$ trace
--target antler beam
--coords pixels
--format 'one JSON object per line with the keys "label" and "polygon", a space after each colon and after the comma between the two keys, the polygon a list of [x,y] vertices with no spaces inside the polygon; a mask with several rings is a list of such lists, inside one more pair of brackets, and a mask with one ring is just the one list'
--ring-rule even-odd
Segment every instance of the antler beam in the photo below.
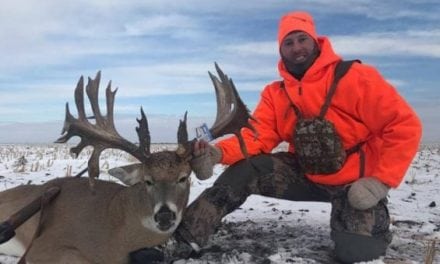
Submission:
{"label": "antler beam", "polygon": [[62,135],[55,143],[64,143],[74,136],[79,136],[81,139],[76,147],[71,148],[71,153],[78,155],[87,146],[93,146],[93,152],[88,163],[88,167],[91,187],[93,190],[94,182],[94,178],[98,177],[99,173],[99,157],[102,151],[108,148],[115,148],[123,150],[137,158],[138,160],[143,161],[150,155],[150,139],[147,120],[142,108],[141,111],[141,120],[138,119],[139,127],[136,128],[139,138],[140,145],[139,147],[120,136],[115,127],[113,117],[114,100],[117,89],[111,91],[111,82],[109,82],[106,91],[107,116],[102,116],[98,102],[99,86],[101,75],[99,71],[94,79],[88,78],[88,83],[86,87],[86,91],[93,113],[94,125],[86,117],[84,105],[84,80],[82,76],[78,82],[75,91],[75,102],[78,113],[78,118],[75,118],[70,112],[68,102],[66,105],[66,114]]}
{"label": "antler beam", "polygon": [[257,133],[254,127],[249,123],[249,119],[256,121],[249,113],[250,112],[241,99],[232,80],[225,74],[223,72],[215,62],[215,67],[220,79],[219,79],[209,71],[209,74],[215,88],[217,103],[217,113],[215,121],[213,125],[210,129],[211,134],[215,138],[228,134],[235,134],[239,141],[241,150],[244,156],[247,158],[248,154],[246,146],[240,131],[244,127],[246,127],[253,131],[255,136]]}

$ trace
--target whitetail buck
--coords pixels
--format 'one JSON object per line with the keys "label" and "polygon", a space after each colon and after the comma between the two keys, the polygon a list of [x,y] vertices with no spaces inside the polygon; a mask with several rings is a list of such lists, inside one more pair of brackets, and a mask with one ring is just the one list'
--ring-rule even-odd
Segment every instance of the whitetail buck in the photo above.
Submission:
{"label": "whitetail buck", "polygon": [[[64,143],[74,136],[80,136],[81,142],[70,151],[77,155],[87,146],[93,146],[94,150],[88,162],[89,179],[74,177],[54,179],[42,185],[23,185],[0,193],[0,223],[15,229],[16,236],[0,246],[0,253],[21,256],[27,247],[26,261],[30,263],[127,263],[129,252],[142,248],[162,244],[169,238],[180,222],[188,201],[190,186],[189,178],[191,171],[190,163],[193,141],[189,141],[186,126],[186,114],[178,129],[178,147],[176,151],[163,151],[150,154],[150,137],[146,117],[141,108],[141,117],[137,131],[139,139],[139,145],[130,142],[120,136],[114,127],[113,114],[114,99],[116,91],[112,91],[109,84],[106,91],[107,107],[107,116],[102,116],[98,104],[98,90],[100,78],[99,72],[94,80],[89,78],[86,90],[93,113],[94,123],[88,122],[84,107],[84,86],[82,76],[75,90],[75,101],[78,112],[78,118],[73,118],[66,104],[66,117],[62,135],[56,142]],[[211,130],[214,137],[235,132],[240,137],[240,128],[244,126],[251,127],[248,123],[249,113],[239,97],[231,79],[224,75],[216,64],[220,80],[210,74],[216,91],[217,103],[217,117]],[[141,163],[113,169],[110,172],[128,186],[95,179],[99,174],[99,155],[106,148],[116,148],[127,152],[137,158]],[[33,201],[37,201],[28,217],[38,212],[21,225],[22,219],[17,222],[15,213]],[[39,200],[47,190],[59,192],[58,196],[44,206],[41,212]],[[32,238],[38,227],[39,232]],[[14,214],[14,218],[8,217]]]}

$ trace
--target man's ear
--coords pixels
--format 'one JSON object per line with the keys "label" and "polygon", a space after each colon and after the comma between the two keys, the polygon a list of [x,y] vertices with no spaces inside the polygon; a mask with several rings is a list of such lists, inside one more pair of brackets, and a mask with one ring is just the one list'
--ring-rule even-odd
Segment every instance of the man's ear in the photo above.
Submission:
{"label": "man's ear", "polygon": [[120,167],[116,167],[109,170],[108,173],[112,176],[118,179],[124,183],[125,184],[130,186],[135,184],[141,181],[143,176],[142,170],[142,166],[144,166],[140,163],[135,163],[137,164],[133,164]]}

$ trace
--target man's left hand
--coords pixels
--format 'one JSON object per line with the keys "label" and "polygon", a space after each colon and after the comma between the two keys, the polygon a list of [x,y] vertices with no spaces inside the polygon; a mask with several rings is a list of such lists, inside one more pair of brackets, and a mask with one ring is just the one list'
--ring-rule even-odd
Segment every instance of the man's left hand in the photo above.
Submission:
{"label": "man's left hand", "polygon": [[207,142],[203,140],[198,140],[200,141],[195,142],[193,152],[193,159],[190,161],[191,167],[195,174],[197,178],[201,180],[205,180],[209,178],[213,175],[213,168],[215,164],[221,161],[222,157],[222,153],[220,149],[214,145],[212,145]]}
{"label": "man's left hand", "polygon": [[365,210],[375,206],[378,202],[386,197],[389,191],[389,187],[373,177],[365,177],[359,179],[352,184],[347,194],[350,205],[354,208],[360,210]]}

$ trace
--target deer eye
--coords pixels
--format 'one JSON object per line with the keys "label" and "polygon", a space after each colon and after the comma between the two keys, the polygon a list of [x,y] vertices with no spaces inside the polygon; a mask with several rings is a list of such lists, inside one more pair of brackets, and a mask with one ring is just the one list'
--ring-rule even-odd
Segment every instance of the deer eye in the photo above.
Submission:
{"label": "deer eye", "polygon": [[145,180],[146,185],[148,186],[152,186],[155,184],[150,180]]}
{"label": "deer eye", "polygon": [[178,181],[178,183],[183,183],[187,181],[188,177],[181,177]]}

